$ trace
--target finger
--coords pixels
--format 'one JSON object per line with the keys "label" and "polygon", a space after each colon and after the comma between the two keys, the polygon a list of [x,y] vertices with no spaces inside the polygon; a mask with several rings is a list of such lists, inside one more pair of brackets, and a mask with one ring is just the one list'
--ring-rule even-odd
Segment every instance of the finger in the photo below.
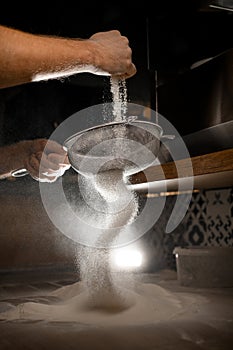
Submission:
{"label": "finger", "polygon": [[25,162],[25,166],[28,171],[33,177],[38,179],[39,178],[40,178],[43,172],[44,174],[47,169],[46,170],[43,166],[42,168],[41,165],[40,161],[36,156],[35,154],[34,154],[29,157],[31,158],[26,159]]}
{"label": "finger", "polygon": [[59,170],[59,165],[50,161],[46,155],[46,154],[41,152],[37,152],[37,153],[31,155],[29,159],[29,164],[30,162],[31,167],[33,167],[35,171],[39,171],[39,169],[44,169],[47,171],[51,170],[52,171],[57,170],[55,171]]}
{"label": "finger", "polygon": [[59,177],[63,175],[68,168],[69,170],[70,165],[64,164],[59,164],[52,162],[48,159],[49,156],[47,157],[43,154],[40,164],[40,174],[42,174],[48,177],[52,177],[54,176]]}
{"label": "finger", "polygon": [[114,76],[118,79],[124,80],[129,78],[135,75],[137,72],[136,66],[132,63],[131,63],[126,73],[125,74],[121,74]]}
{"label": "finger", "polygon": [[38,153],[38,158],[36,154],[32,154],[30,157],[25,160],[25,161],[32,171],[33,171],[38,174],[39,174],[40,162],[40,153]]}
{"label": "finger", "polygon": [[41,169],[42,167],[48,170],[57,171],[61,168],[60,167],[59,163],[51,161],[51,160],[48,155],[47,157],[44,153],[41,158],[40,165]]}
{"label": "finger", "polygon": [[49,161],[53,163],[57,164],[61,166],[65,166],[70,165],[67,155],[63,156],[65,155],[61,155],[54,153],[50,153],[47,158],[48,158]]}
{"label": "finger", "polygon": [[[66,156],[53,153],[50,153],[50,154],[46,156],[46,154],[41,152],[38,152],[33,156],[36,157],[40,164],[41,169],[42,167],[46,169],[47,170],[57,171],[62,168],[66,168],[66,170],[70,168],[70,165],[71,167],[67,154]],[[38,164],[34,165],[37,166],[37,165]]]}
{"label": "finger", "polygon": [[26,159],[25,163],[25,167],[32,178],[38,181],[43,182],[55,182],[57,179],[58,177],[56,172],[54,175],[54,171],[50,173],[50,171],[42,166],[40,166],[40,163],[38,159],[34,155],[28,159]]}
{"label": "finger", "polygon": [[40,167],[39,171],[36,171],[29,163],[28,168],[28,170],[32,177],[37,179],[38,181],[43,182],[51,182],[55,181],[58,177],[59,175],[57,171],[48,169],[41,166]]}
{"label": "finger", "polygon": [[[39,163],[37,167],[34,162],[36,161],[34,159],[33,161],[30,159],[26,159],[24,163],[24,165],[28,172],[31,176],[33,178],[37,180],[39,179]],[[31,162],[34,163],[34,166],[32,166]]]}
{"label": "finger", "polygon": [[64,149],[62,145],[61,145],[55,141],[51,140],[48,140],[47,144],[46,145],[45,150],[44,150],[46,154],[55,153],[62,155],[64,155],[64,157],[67,153]]}
{"label": "finger", "polygon": [[51,174],[51,176],[55,174],[53,173],[56,172],[59,170],[59,165],[53,163],[49,161],[48,160],[46,156],[40,152],[37,152],[37,153],[30,156],[26,161],[26,163],[29,169],[28,170],[38,177],[42,174]]}
{"label": "finger", "polygon": [[131,65],[129,69],[128,70],[126,76],[127,74],[127,78],[131,77],[137,73],[137,71],[136,67],[132,62]]}

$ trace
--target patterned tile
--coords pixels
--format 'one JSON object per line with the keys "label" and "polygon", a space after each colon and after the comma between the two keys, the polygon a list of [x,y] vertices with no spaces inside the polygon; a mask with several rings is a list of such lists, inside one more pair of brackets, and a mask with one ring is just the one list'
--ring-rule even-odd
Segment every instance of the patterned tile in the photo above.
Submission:
{"label": "patterned tile", "polygon": [[193,194],[191,202],[189,208],[185,217],[186,228],[184,234],[184,240],[187,246],[191,246],[195,245],[206,246],[206,214],[208,202],[204,191],[202,191]]}
{"label": "patterned tile", "polygon": [[207,213],[207,228],[206,237],[209,245],[214,246],[233,246],[233,232],[232,199],[232,189],[223,189],[218,191],[214,190],[206,192],[206,196],[208,200]]}
{"label": "patterned tile", "polygon": [[176,268],[175,258],[173,254],[173,250],[177,246],[183,247],[188,246],[233,246],[233,187],[228,189],[210,190],[204,190],[197,193],[193,193],[192,199],[186,214],[184,218],[177,228],[170,234],[165,233],[166,224],[169,218],[177,196],[168,197],[166,201],[166,206],[159,220],[149,233],[146,238],[151,251],[154,250],[154,256],[159,255],[160,263],[169,268]]}

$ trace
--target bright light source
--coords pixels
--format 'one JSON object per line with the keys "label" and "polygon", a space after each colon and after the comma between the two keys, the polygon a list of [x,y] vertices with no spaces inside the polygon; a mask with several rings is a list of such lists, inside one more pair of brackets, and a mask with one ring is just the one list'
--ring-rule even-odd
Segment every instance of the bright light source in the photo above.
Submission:
{"label": "bright light source", "polygon": [[135,250],[123,249],[125,250],[120,250],[115,252],[114,259],[117,266],[123,268],[136,267],[140,267],[142,264],[142,255],[139,251]]}

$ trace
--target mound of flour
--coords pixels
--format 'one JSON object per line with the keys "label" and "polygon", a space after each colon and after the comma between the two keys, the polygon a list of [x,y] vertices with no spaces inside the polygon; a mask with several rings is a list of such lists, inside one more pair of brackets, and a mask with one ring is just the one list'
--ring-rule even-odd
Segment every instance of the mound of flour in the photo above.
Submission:
{"label": "mound of flour", "polygon": [[[131,278],[127,279],[124,274],[116,273],[112,270],[110,258],[111,246],[125,227],[134,221],[138,213],[138,202],[136,194],[129,190],[124,181],[124,174],[122,170],[115,169],[97,174],[91,178],[83,179],[83,187],[86,197],[91,198],[95,205],[98,221],[103,223],[104,229],[97,239],[93,247],[78,250],[77,258],[82,281],[56,290],[50,295],[58,297],[60,301],[50,305],[30,302],[22,304],[6,312],[0,314],[0,319],[14,320],[19,319],[40,320],[70,322],[75,322],[94,325],[118,325],[147,324],[171,319],[185,314],[197,306],[197,298],[192,298],[185,296],[180,297],[155,284],[132,283]],[[126,89],[124,84],[112,81],[111,89],[116,103],[114,112],[116,121],[124,121],[125,113]],[[122,280],[127,283],[122,284]]]}
{"label": "mound of flour", "polygon": [[105,309],[100,307],[90,307],[88,294],[86,288],[81,282],[79,282],[60,288],[48,295],[55,296],[61,301],[51,305],[46,304],[29,302],[21,304],[7,312],[0,313],[0,320],[6,319],[10,321],[17,320],[44,320],[50,322],[75,322],[88,325],[114,326],[155,324],[156,323],[176,319],[183,319],[196,314],[205,300],[201,297],[196,295],[184,294],[180,295],[169,291],[155,284],[143,283],[138,283],[133,291],[126,289],[122,291],[127,304],[126,308],[115,307],[113,298],[113,303],[112,308]]}

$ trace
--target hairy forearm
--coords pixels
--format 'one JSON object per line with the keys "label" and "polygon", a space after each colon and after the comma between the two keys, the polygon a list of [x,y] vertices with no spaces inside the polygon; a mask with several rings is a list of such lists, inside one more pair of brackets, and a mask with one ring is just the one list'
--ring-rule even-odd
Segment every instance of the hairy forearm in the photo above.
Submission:
{"label": "hairy forearm", "polygon": [[88,71],[88,67],[93,65],[95,61],[93,44],[90,40],[68,39],[64,38],[35,35],[6,27],[0,26],[0,84],[0,88],[4,88],[34,81],[45,80],[52,78],[57,78],[66,76],[84,71]]}
{"label": "hairy forearm", "polygon": [[31,143],[31,141],[20,141],[20,142],[8,146],[0,147],[0,179],[3,179],[11,176],[11,172],[15,170],[24,168],[24,162],[25,160],[28,156]]}

